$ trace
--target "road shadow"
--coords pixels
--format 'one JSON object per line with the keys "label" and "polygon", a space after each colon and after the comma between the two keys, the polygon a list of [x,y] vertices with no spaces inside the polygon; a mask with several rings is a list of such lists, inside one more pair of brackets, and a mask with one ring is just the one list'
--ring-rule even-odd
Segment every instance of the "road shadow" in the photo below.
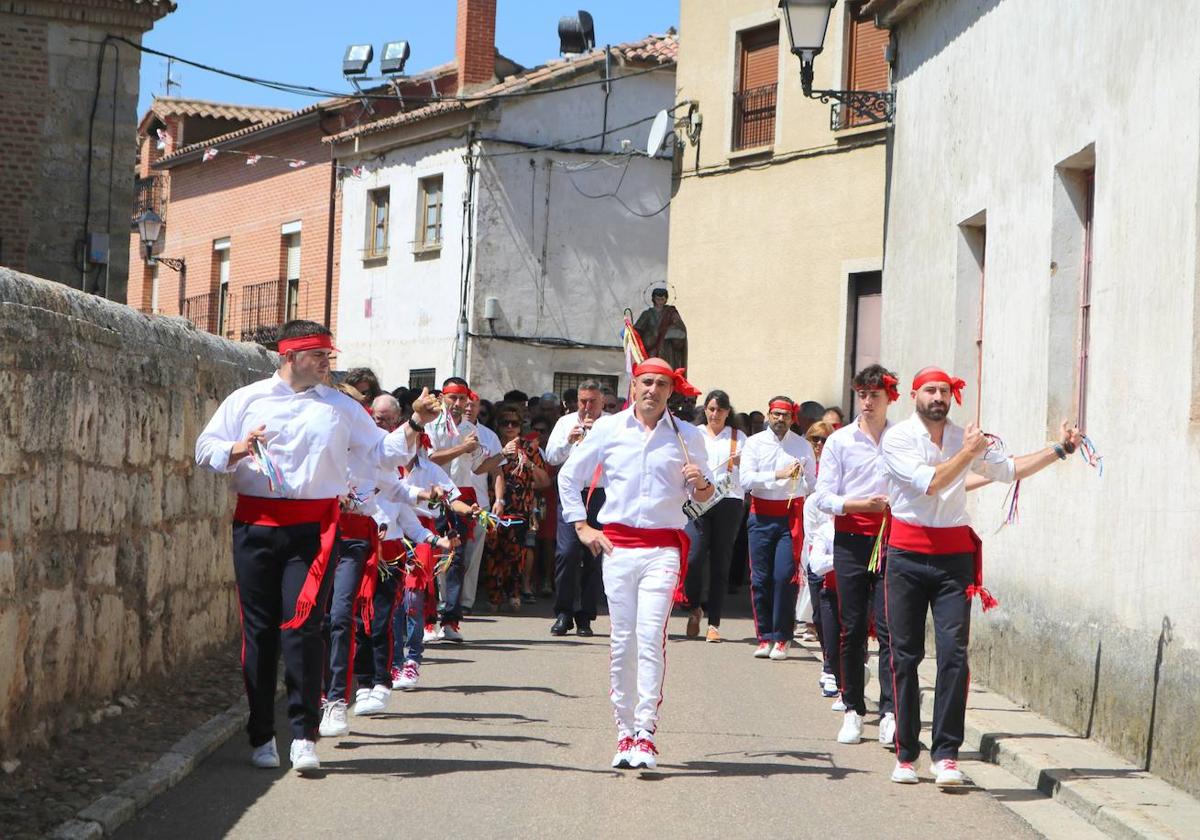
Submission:
{"label": "road shadow", "polygon": [[549,770],[562,773],[574,773],[595,776],[615,776],[619,773],[614,770],[592,769],[575,766],[499,760],[403,758],[356,758],[345,761],[323,761],[321,768],[331,774],[342,774],[385,775],[400,778],[425,778],[458,773],[471,773],[513,770],[527,772],[533,770]]}
{"label": "road shadow", "polygon": [[408,713],[398,712],[378,714],[373,717],[384,719],[443,720],[450,720],[458,722],[479,722],[494,721],[496,725],[516,725],[538,723],[548,723],[546,719],[528,717],[524,715],[513,713],[461,712],[431,711]]}
{"label": "road shadow", "polygon": [[660,765],[657,770],[640,772],[639,779],[645,781],[663,781],[675,778],[693,778],[714,777],[733,778],[813,775],[822,776],[831,781],[841,781],[851,775],[864,773],[868,771],[836,766],[828,753],[813,753],[797,751],[772,753],[742,753],[748,758],[771,756],[811,763],[792,763],[788,761],[771,762],[757,761],[727,761],[701,760],[684,762],[680,764]]}
{"label": "road shadow", "polygon": [[[517,646],[512,649],[520,649],[530,646],[578,646],[591,644],[577,637],[573,638],[561,637],[553,637],[546,639],[497,639],[469,640],[463,644],[468,647],[484,649],[508,649],[504,646]],[[597,633],[593,638],[608,638]]]}
{"label": "road shadow", "polygon": [[465,744],[474,749],[483,748],[483,742],[508,744],[523,743],[536,743],[556,747],[568,747],[570,743],[532,736],[452,733],[434,733],[384,734],[357,732],[352,730],[350,735],[357,739],[371,739],[363,741],[340,741],[335,748],[335,752],[356,750],[364,748],[388,747],[393,746],[406,747],[432,745],[439,746],[454,744]]}
{"label": "road shadow", "polygon": [[483,694],[518,692],[523,692],[547,694],[566,699],[580,699],[577,695],[566,694],[550,687],[540,686],[508,686],[486,685],[453,685],[430,687],[422,690],[428,692],[450,692],[462,694],[468,696]]}

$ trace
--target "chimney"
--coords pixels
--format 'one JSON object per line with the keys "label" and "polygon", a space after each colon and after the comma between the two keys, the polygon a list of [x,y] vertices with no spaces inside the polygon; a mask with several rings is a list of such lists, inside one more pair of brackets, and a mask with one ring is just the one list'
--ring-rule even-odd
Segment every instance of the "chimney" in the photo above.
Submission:
{"label": "chimney", "polygon": [[458,0],[456,35],[456,58],[458,81],[458,93],[470,92],[494,81],[495,77],[495,44],[496,0]]}

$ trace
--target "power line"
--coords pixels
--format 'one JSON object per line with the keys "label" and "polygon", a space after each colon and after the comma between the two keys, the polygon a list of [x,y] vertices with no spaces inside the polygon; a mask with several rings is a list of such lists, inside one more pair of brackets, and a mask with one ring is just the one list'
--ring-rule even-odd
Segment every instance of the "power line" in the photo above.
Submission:
{"label": "power line", "polygon": [[[396,94],[349,91],[334,91],[309,85],[291,83],[257,77],[217,67],[151,48],[119,36],[112,36],[114,40],[120,41],[144,53],[164,58],[202,70],[271,89],[296,95],[323,98],[394,100]],[[424,104],[449,101],[476,102],[536,96],[625,80],[667,68],[667,65],[658,65],[618,76],[606,77],[547,88],[508,91],[486,94],[462,96],[448,95],[426,96],[405,96],[404,101]],[[383,81],[383,79],[366,79],[363,81]]]}
{"label": "power line", "polygon": [[[657,112],[653,115],[647,116],[621,126],[610,128],[605,132],[599,132],[590,135],[569,140],[558,141],[538,146],[527,146],[519,141],[508,140],[497,137],[479,137],[479,141],[487,141],[509,143],[524,147],[515,151],[482,153],[478,157],[491,158],[525,154],[531,152],[551,150],[568,152],[583,151],[564,147],[598,138],[605,134],[610,134],[636,126],[654,120],[657,116]],[[690,103],[682,102],[664,110],[670,113]]]}

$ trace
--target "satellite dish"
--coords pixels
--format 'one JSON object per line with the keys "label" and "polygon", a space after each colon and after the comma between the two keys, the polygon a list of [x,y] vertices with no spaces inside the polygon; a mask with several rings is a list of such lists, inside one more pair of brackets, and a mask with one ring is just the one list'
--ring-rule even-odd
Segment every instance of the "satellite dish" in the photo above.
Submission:
{"label": "satellite dish", "polygon": [[659,111],[654,119],[649,134],[646,151],[647,156],[651,157],[655,157],[661,148],[668,132],[670,121],[670,117],[666,109]]}

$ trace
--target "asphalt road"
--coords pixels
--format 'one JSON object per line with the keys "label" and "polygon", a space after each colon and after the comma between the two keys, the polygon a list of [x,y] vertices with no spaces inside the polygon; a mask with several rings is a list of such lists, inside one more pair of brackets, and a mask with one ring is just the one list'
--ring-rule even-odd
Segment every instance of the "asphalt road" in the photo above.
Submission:
{"label": "asphalt road", "polygon": [[1011,840],[1041,836],[982,788],[943,794],[931,782],[925,756],[918,766],[923,783],[904,787],[888,781],[895,756],[877,743],[876,716],[869,716],[863,744],[844,747],[835,738],[841,716],[817,690],[818,662],[802,650],[783,663],[752,659],[751,624],[746,618],[725,619],[723,645],[683,639],[683,617],[673,617],[656,772],[614,771],[608,766],[616,740],[607,694],[608,625],[601,617],[595,638],[550,637],[548,616],[478,617],[463,624],[466,644],[429,646],[419,690],[393,694],[386,715],[351,719],[350,735],[320,742],[321,776],[305,779],[287,769],[287,736],[279,713],[283,769],[267,771],[250,768],[244,738],[235,738],[120,831],[118,838],[292,838],[354,837],[585,838],[616,837],[879,838],[1000,837]]}

